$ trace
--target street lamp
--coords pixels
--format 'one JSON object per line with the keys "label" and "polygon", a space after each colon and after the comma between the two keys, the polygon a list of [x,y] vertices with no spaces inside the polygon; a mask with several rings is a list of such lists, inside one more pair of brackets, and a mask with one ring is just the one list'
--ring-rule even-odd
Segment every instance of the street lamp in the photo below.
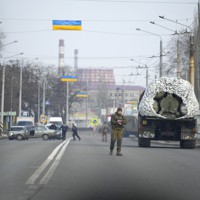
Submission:
{"label": "street lamp", "polygon": [[18,56],[18,55],[22,55],[24,53],[19,53],[21,54],[17,54],[12,56],[6,57],[3,59],[2,66],[3,67],[2,72],[2,87],[1,102],[1,121],[3,124],[3,119],[4,105],[4,95],[5,91],[4,93],[5,87],[5,68],[4,63],[6,59]]}
{"label": "street lamp", "polygon": [[15,43],[19,42],[15,40],[15,41],[4,44],[1,45],[1,47],[2,47]]}
{"label": "street lamp", "polygon": [[163,70],[162,55],[162,39],[161,35],[157,34],[144,30],[140,29],[141,28],[136,28],[137,31],[139,31],[147,33],[152,35],[157,36],[160,38],[160,71],[159,69],[160,77],[164,76],[163,75]]}
{"label": "street lamp", "polygon": [[170,31],[175,32],[174,35],[177,35],[178,33],[176,29],[175,31],[171,29],[161,25],[153,21],[150,21],[151,24],[155,25]]}
{"label": "street lamp", "polygon": [[[163,16],[159,16],[159,18],[164,19],[166,20],[180,25],[190,29],[191,32],[193,32],[192,28],[191,27],[181,23],[176,20],[176,21],[169,19]],[[187,33],[187,28],[186,31]]]}

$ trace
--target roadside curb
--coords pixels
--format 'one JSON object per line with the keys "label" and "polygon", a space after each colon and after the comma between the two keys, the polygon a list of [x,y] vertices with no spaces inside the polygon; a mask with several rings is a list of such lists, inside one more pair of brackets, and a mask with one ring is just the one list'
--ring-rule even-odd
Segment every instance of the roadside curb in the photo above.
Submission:
{"label": "roadside curb", "polygon": [[0,140],[3,139],[7,139],[9,137],[5,134],[1,134],[3,135],[0,135]]}

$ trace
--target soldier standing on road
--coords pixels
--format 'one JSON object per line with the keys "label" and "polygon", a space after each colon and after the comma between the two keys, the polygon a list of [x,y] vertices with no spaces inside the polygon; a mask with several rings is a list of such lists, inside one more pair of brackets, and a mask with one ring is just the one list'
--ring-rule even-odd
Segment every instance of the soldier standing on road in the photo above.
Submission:
{"label": "soldier standing on road", "polygon": [[63,124],[60,128],[62,131],[62,140],[65,140],[66,138],[66,132],[67,134],[68,126],[65,124]]}
{"label": "soldier standing on road", "polygon": [[122,156],[121,149],[123,134],[124,125],[127,123],[126,119],[122,114],[122,108],[118,108],[116,112],[111,117],[112,134],[111,135],[110,151],[110,155],[114,154],[113,153],[113,151],[115,144],[116,140],[117,142],[117,156]]}
{"label": "soldier standing on road", "polygon": [[109,127],[107,123],[105,121],[102,129],[102,142],[105,142],[103,141],[107,142],[107,134],[109,131]]}
{"label": "soldier standing on road", "polygon": [[72,130],[73,134],[72,135],[75,142],[76,138],[74,137],[76,137],[80,140],[81,140],[80,136],[78,134],[77,128],[75,124],[73,122],[72,126]]}

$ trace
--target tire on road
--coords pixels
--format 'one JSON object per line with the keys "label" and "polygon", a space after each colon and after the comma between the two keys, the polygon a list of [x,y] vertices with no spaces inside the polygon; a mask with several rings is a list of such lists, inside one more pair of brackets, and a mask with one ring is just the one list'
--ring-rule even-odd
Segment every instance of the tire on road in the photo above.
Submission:
{"label": "tire on road", "polygon": [[16,137],[17,140],[20,141],[24,139],[22,135],[20,134],[19,133]]}
{"label": "tire on road", "polygon": [[196,146],[196,140],[180,140],[180,147],[184,149],[194,149]]}
{"label": "tire on road", "polygon": [[47,134],[43,134],[45,135],[42,135],[43,140],[49,140],[49,135]]}
{"label": "tire on road", "polygon": [[150,147],[150,139],[142,138],[138,138],[138,146],[141,147]]}

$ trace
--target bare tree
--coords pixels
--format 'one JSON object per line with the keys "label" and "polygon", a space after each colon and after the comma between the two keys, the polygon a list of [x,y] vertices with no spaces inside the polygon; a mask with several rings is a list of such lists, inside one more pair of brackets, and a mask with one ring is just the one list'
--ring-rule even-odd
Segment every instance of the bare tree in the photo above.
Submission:
{"label": "bare tree", "polygon": [[[181,64],[180,62],[181,68],[181,77],[184,79],[188,80],[189,61],[190,53],[190,35],[187,33],[183,33],[185,34],[180,34],[177,36],[173,36],[170,42],[167,56],[168,56],[167,66],[166,64],[164,73],[166,76],[170,76],[176,74],[177,74],[177,66],[178,64],[177,59],[177,55],[178,49],[179,47],[180,54],[180,58]],[[179,46],[177,45],[178,43],[179,41]],[[182,30],[181,32],[183,32]]]}
{"label": "bare tree", "polygon": [[[17,116],[18,115],[19,107],[19,101],[20,79],[20,70],[22,67],[22,110],[28,111],[30,115],[34,115],[37,114],[38,98],[38,81],[39,77],[43,72],[41,66],[32,62],[24,60],[10,60],[6,62],[5,71],[5,96],[4,111],[16,111]],[[0,80],[1,82],[2,84],[2,80]],[[0,79],[2,78],[1,76]]]}

